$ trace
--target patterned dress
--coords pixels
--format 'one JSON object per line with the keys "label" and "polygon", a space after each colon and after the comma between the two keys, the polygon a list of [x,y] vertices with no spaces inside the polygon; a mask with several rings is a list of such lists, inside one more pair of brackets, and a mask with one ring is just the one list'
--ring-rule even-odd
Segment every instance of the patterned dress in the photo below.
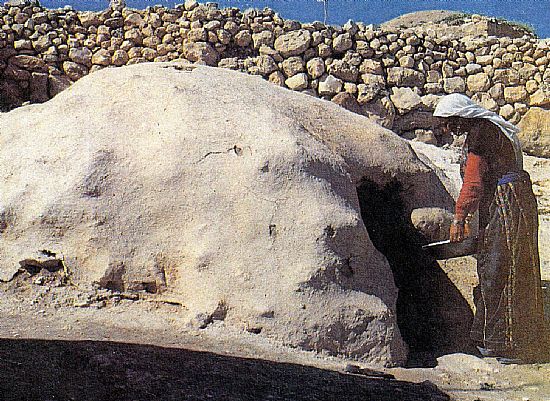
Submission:
{"label": "patterned dress", "polygon": [[480,283],[475,294],[476,310],[470,336],[482,346],[493,351],[496,355],[531,360],[537,359],[544,347],[543,343],[546,336],[543,309],[538,246],[538,222],[537,205],[528,173],[517,169],[512,144],[491,122],[481,120],[468,135],[465,144],[467,156],[466,160],[464,182],[455,212],[460,216],[479,210],[480,222],[480,241],[478,251],[478,274]]}

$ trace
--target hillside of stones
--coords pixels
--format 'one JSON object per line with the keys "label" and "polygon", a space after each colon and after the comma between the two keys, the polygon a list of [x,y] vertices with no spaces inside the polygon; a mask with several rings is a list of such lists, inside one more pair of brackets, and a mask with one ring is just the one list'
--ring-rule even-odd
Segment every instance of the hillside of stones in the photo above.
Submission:
{"label": "hillside of stones", "polygon": [[[54,10],[43,8],[36,0],[12,0],[0,8],[0,104],[4,110],[29,102],[36,103],[48,100],[80,78],[103,68],[154,61],[186,60],[190,62],[237,70],[259,76],[277,85],[333,101],[356,112],[373,118],[404,137],[441,145],[450,139],[441,137],[434,127],[430,112],[441,95],[458,92],[467,94],[513,123],[518,123],[530,110],[548,108],[550,104],[550,49],[548,41],[539,39],[525,32],[504,29],[506,25],[477,15],[463,18],[458,25],[452,20],[409,27],[390,25],[381,29],[350,21],[341,27],[285,20],[271,9],[242,11],[236,8],[219,9],[215,3],[201,4],[191,0],[172,9],[156,6],[141,10],[126,8],[110,8],[100,12],[78,12],[69,7]],[[496,36],[501,32],[510,36]]]}

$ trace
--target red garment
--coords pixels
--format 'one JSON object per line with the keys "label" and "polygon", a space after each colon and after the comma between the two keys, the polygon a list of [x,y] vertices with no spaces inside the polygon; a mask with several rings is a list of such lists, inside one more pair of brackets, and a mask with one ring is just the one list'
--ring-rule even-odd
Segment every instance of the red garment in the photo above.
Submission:
{"label": "red garment", "polygon": [[459,197],[456,203],[455,212],[455,219],[463,222],[465,218],[469,213],[473,213],[479,206],[480,200],[483,194],[483,178],[488,170],[488,164],[485,158],[469,151],[467,156],[462,188],[461,189]]}

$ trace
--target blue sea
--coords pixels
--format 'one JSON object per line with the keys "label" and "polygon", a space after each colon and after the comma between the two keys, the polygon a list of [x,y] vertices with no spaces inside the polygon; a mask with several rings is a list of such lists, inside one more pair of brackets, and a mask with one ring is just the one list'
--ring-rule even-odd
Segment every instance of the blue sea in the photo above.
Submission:
{"label": "blue sea", "polygon": [[[327,0],[328,15],[327,23],[341,25],[350,19],[356,21],[361,21],[367,24],[378,24],[404,14],[422,10],[451,10],[469,13],[475,13],[525,23],[533,27],[538,36],[542,38],[550,37],[550,0],[376,0]],[[302,22],[322,21],[324,17],[322,0],[221,0],[216,2],[221,7],[237,7],[243,10],[250,8],[260,8],[268,7],[276,11],[284,18],[298,20]],[[102,10],[109,4],[109,0],[42,0],[41,4],[50,8],[57,8],[70,5],[79,10]],[[170,7],[184,2],[184,0],[126,0],[127,7],[142,8],[158,4]]]}

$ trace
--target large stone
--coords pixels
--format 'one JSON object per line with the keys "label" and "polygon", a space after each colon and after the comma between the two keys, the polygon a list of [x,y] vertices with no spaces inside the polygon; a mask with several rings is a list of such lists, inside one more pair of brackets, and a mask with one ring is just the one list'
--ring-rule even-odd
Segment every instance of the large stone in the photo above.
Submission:
{"label": "large stone", "polygon": [[472,100],[487,109],[494,112],[498,112],[499,108],[498,103],[487,93],[480,92],[482,93],[477,93],[472,96]]}
{"label": "large stone", "polygon": [[119,50],[114,51],[111,62],[112,62],[112,64],[116,66],[120,66],[124,65],[129,62],[129,57],[127,52],[123,50],[119,49]]}
{"label": "large stone", "polygon": [[485,73],[479,73],[477,74],[469,75],[466,82],[468,90],[472,92],[484,92],[488,90],[491,86],[490,77]]}
{"label": "large stone", "polygon": [[422,100],[420,96],[410,88],[406,87],[400,88],[394,87],[391,94],[390,98],[400,114],[404,114],[419,107],[422,103]]}
{"label": "large stone", "polygon": [[305,52],[308,48],[311,42],[311,35],[309,31],[302,29],[300,30],[292,31],[277,37],[274,44],[275,48],[283,57],[287,57],[299,55]]}
{"label": "large stone", "polygon": [[334,76],[343,80],[344,81],[352,82],[356,82],[359,73],[358,68],[350,64],[343,60],[335,60],[330,64],[328,68],[328,72]]}
{"label": "large stone", "polygon": [[307,65],[307,70],[312,79],[316,79],[322,76],[325,72],[325,64],[323,59],[319,57],[317,57],[308,61],[306,67]]}
{"label": "large stone", "polygon": [[532,64],[526,63],[518,70],[518,72],[523,81],[526,81],[532,78],[538,70],[538,68]]}
{"label": "large stone", "polygon": [[112,54],[106,49],[100,49],[92,55],[92,64],[97,65],[105,66],[109,66],[111,63]]}
{"label": "large stone", "polygon": [[514,85],[518,85],[520,82],[520,75],[516,70],[509,68],[505,69],[498,69],[494,70],[493,81],[495,83],[501,83],[506,86]]}
{"label": "large stone", "polygon": [[291,77],[305,70],[305,66],[304,62],[302,58],[297,56],[293,56],[288,58],[283,61],[282,65],[283,71],[287,77]]}
{"label": "large stone", "polygon": [[395,119],[396,112],[395,107],[391,101],[388,97],[384,97],[375,100],[363,105],[363,114],[369,118],[369,119],[386,128],[391,129],[393,128]]}
{"label": "large stone", "polygon": [[78,13],[78,17],[83,27],[87,28],[91,26],[96,26],[100,25],[100,22],[99,13],[94,12],[90,11],[84,11],[86,12],[82,12]]}
{"label": "large stone", "polygon": [[363,74],[361,78],[364,83],[357,86],[358,90],[358,101],[362,104],[367,103],[374,99],[385,87],[384,77],[380,75],[370,74]]}
{"label": "large stone", "polygon": [[504,98],[504,85],[501,83],[497,83],[491,87],[488,91],[488,94],[495,100],[503,100]]}
{"label": "large stone", "polygon": [[15,40],[13,46],[15,50],[32,50],[32,42],[29,40],[25,39]]}
{"label": "large stone", "polygon": [[84,65],[88,67],[91,67],[92,63],[92,53],[88,48],[84,47],[85,48],[71,48],[69,52],[69,57],[73,62]]}
{"label": "large stone", "polygon": [[546,83],[540,86],[529,98],[529,105],[539,107],[546,107],[550,106],[550,84]]}
{"label": "large stone", "polygon": [[274,42],[274,33],[268,30],[264,30],[264,31],[258,33],[254,33],[252,36],[253,44],[254,42],[254,49],[258,49],[262,46],[272,47]]}
{"label": "large stone", "polygon": [[51,46],[52,46],[52,42],[49,36],[47,35],[42,35],[34,41],[32,43],[33,48],[39,53],[44,52]]}
{"label": "large stone", "polygon": [[11,106],[13,107],[20,106],[25,100],[25,94],[22,88],[15,81],[7,80],[0,80],[0,108],[4,109],[3,108],[7,106]]}
{"label": "large stone", "polygon": [[67,61],[63,63],[63,70],[67,76],[69,78],[73,81],[76,81],[88,73],[88,69],[83,65],[71,61]]}
{"label": "large stone", "polygon": [[464,79],[460,77],[454,77],[450,78],[445,78],[443,81],[443,87],[446,93],[450,94],[455,93],[464,93],[466,89],[466,85]]}
{"label": "large stone", "polygon": [[46,73],[33,72],[31,78],[29,87],[30,91],[30,101],[34,103],[41,103],[49,100],[48,91],[48,74]]}
{"label": "large stone", "polygon": [[10,58],[10,63],[11,63],[18,67],[26,69],[30,71],[47,71],[47,65],[41,58],[33,56],[27,55],[17,55]]}
{"label": "large stone", "polygon": [[[261,75],[267,76],[273,72],[278,70],[278,66],[277,65],[271,56],[265,55],[260,55],[256,60],[256,65]],[[236,69],[238,68],[233,68]]]}
{"label": "large stone", "polygon": [[48,85],[49,97],[52,98],[70,86],[71,82],[67,76],[63,75],[50,75],[48,78]]}
{"label": "large stone", "polygon": [[383,73],[383,67],[381,62],[376,60],[368,59],[364,59],[360,65],[359,69],[360,73],[365,74],[371,74],[382,75]]}
{"label": "large stone", "polygon": [[325,95],[329,96],[334,95],[338,93],[342,90],[343,84],[342,80],[331,75],[328,75],[326,78],[319,82],[318,91],[320,96],[325,96]]}
{"label": "large stone", "polygon": [[387,80],[388,84],[395,86],[420,87],[424,85],[425,81],[425,76],[421,73],[410,68],[396,67],[390,67],[387,72]]}
{"label": "large stone", "polygon": [[432,130],[440,125],[438,122],[436,117],[434,117],[432,112],[424,111],[414,110],[398,117],[395,121],[392,130],[395,132],[400,134],[407,131],[413,131],[418,129],[427,130]]}
{"label": "large stone", "polygon": [[359,114],[363,114],[363,110],[355,97],[351,94],[347,92],[340,92],[331,99],[331,101],[348,110],[355,113]]}
{"label": "large stone", "polygon": [[199,42],[203,41],[203,42],[208,40],[208,34],[206,30],[206,29],[202,28],[194,28],[192,29],[187,33],[186,40],[190,42]]}
{"label": "large stone", "polygon": [[504,119],[509,120],[514,116],[515,112],[515,110],[513,106],[509,104],[504,104],[499,110],[499,115],[503,117]]}
{"label": "large stone", "polygon": [[210,66],[216,66],[219,58],[219,54],[210,44],[202,42],[198,42],[194,43],[183,43],[183,56],[190,61],[195,62],[203,62]]}
{"label": "large stone", "polygon": [[523,117],[518,125],[520,129],[519,136],[523,151],[529,154],[540,157],[550,157],[550,110],[546,110],[538,107],[531,107],[527,113]]}
{"label": "large stone", "polygon": [[285,83],[289,89],[295,90],[298,91],[302,90],[307,89],[308,85],[308,78],[307,74],[303,73],[299,73],[285,80]]}
{"label": "large stone", "polygon": [[8,81],[14,80],[17,81],[27,81],[31,78],[31,73],[25,69],[20,68],[10,63],[6,67],[3,72],[3,80]]}
{"label": "large stone", "polygon": [[251,33],[247,30],[242,30],[236,34],[234,40],[237,46],[241,47],[245,47],[249,46],[252,41],[252,37]]}
{"label": "large stone", "polygon": [[349,49],[353,46],[353,42],[350,34],[348,33],[347,33],[336,36],[333,41],[333,50],[337,53],[342,53]]}
{"label": "large stone", "polygon": [[20,261],[35,258],[37,250],[47,250],[61,260],[75,285],[97,283],[108,289],[164,293],[183,304],[190,321],[199,314],[225,319],[225,326],[261,328],[261,334],[299,347],[339,354],[373,363],[392,364],[403,362],[406,351],[397,326],[395,307],[397,293],[389,263],[372,244],[361,215],[357,186],[368,181],[379,187],[399,185],[404,213],[430,205],[451,206],[450,198],[433,171],[421,162],[405,141],[390,132],[331,103],[293,92],[281,90],[258,78],[228,70],[161,63],[152,63],[100,70],[85,77],[45,104],[19,109],[1,116],[0,183],[2,187],[0,261],[1,274],[17,271]]}
{"label": "large stone", "polygon": [[512,87],[504,87],[504,98],[506,102],[510,103],[523,102],[528,99],[529,95],[527,91],[524,86],[516,86]]}

